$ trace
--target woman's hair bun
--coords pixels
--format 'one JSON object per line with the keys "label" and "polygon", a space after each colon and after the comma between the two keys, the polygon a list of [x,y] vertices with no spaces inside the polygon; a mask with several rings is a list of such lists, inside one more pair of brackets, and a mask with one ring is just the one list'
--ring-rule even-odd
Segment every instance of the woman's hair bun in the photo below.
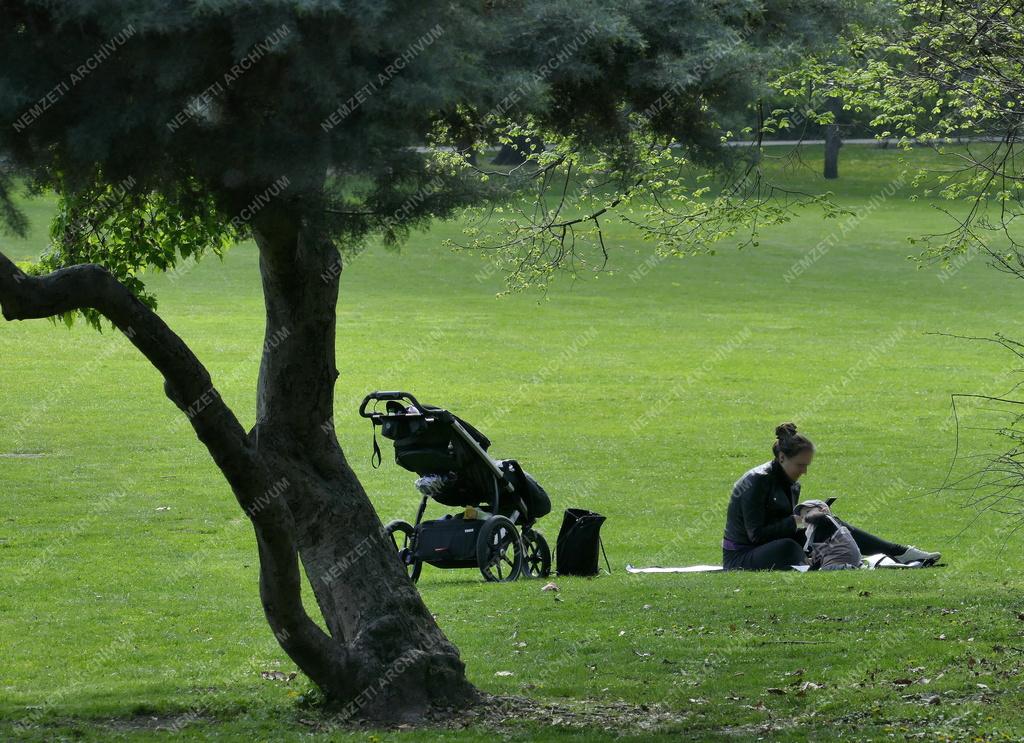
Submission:
{"label": "woman's hair bun", "polygon": [[797,432],[797,426],[792,421],[778,425],[775,430],[776,438],[780,440],[794,436]]}
{"label": "woman's hair bun", "polygon": [[781,451],[788,457],[794,457],[806,450],[814,451],[814,444],[803,435],[798,433],[796,423],[788,422],[778,425],[775,430],[776,440],[772,447],[773,454],[777,457]]}

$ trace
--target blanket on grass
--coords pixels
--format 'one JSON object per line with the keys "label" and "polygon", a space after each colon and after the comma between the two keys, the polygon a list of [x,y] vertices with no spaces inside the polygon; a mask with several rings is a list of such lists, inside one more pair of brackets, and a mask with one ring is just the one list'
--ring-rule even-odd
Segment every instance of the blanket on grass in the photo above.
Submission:
{"label": "blanket on grass", "polygon": [[[723,565],[705,565],[701,564],[682,567],[635,567],[628,563],[626,569],[627,573],[682,573],[713,572],[724,571]],[[883,554],[876,554],[862,557],[861,569],[910,568],[921,568],[926,566],[922,561],[916,561],[904,564],[898,562]],[[808,572],[809,566],[805,565],[792,565],[793,569],[802,572]]]}

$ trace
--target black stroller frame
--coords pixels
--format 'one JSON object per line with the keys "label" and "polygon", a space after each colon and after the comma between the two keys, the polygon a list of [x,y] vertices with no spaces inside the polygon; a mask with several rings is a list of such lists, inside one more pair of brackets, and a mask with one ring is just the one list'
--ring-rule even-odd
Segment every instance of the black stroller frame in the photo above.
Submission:
{"label": "black stroller frame", "polygon": [[[543,536],[533,528],[538,518],[550,511],[550,501],[541,487],[512,460],[496,461],[486,452],[491,442],[481,433],[446,409],[421,404],[411,393],[374,391],[365,397],[359,408],[360,416],[370,419],[374,433],[374,466],[378,466],[382,457],[375,435],[379,426],[384,437],[394,440],[396,464],[421,476],[417,483],[421,497],[414,524],[398,519],[384,526],[384,534],[390,538],[409,577],[417,582],[424,562],[440,568],[478,568],[487,581],[502,582],[517,580],[520,576],[545,577],[551,573],[551,552]],[[465,513],[423,521],[429,500],[433,499],[444,505],[465,507]],[[369,403],[386,402],[386,411],[367,410]],[[481,504],[488,505],[487,518],[477,518]]]}

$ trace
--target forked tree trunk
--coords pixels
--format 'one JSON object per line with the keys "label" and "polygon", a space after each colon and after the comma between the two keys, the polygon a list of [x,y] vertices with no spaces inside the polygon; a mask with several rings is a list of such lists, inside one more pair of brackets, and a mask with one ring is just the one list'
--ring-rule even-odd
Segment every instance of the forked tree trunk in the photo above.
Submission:
{"label": "forked tree trunk", "polygon": [[[166,394],[188,417],[199,439],[206,445],[254,527],[260,561],[260,594],[266,617],[282,648],[332,701],[344,705],[347,714],[379,720],[415,720],[431,709],[464,704],[477,699],[455,647],[447,640],[402,569],[363,488],[348,465],[333,431],[333,389],[337,376],[335,365],[335,312],[340,272],[339,254],[330,240],[304,230],[295,222],[267,219],[255,227],[266,303],[267,341],[259,379],[257,423],[248,435],[221,398],[204,367],[178,336],[104,268],[95,265],[75,266],[40,277],[28,277],[0,253],[0,307],[6,320],[43,318],[78,309],[95,308],[120,329],[164,376]],[[299,556],[329,631],[325,633],[306,613],[302,605]]]}
{"label": "forked tree trunk", "polygon": [[344,646],[364,698],[357,701],[370,716],[394,718],[398,709],[414,715],[427,707],[462,704],[475,698],[456,649],[446,639],[397,560],[390,540],[382,535],[382,525],[363,488],[346,461],[333,428],[333,390],[338,374],[335,364],[335,313],[341,269],[340,255],[332,242],[291,222],[266,220],[255,227],[267,315],[265,351],[260,371],[256,425],[252,434],[261,458],[284,483],[282,494],[294,519],[299,554],[332,638]]}

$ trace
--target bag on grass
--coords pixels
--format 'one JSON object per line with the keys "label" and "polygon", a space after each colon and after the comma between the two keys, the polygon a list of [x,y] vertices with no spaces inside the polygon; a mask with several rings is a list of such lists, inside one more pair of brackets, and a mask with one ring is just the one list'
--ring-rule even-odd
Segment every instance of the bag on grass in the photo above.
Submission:
{"label": "bag on grass", "polygon": [[600,534],[600,528],[607,518],[597,513],[583,509],[570,508],[565,511],[556,546],[557,574],[562,575],[595,576],[599,573],[598,563],[600,551],[604,552]]}

